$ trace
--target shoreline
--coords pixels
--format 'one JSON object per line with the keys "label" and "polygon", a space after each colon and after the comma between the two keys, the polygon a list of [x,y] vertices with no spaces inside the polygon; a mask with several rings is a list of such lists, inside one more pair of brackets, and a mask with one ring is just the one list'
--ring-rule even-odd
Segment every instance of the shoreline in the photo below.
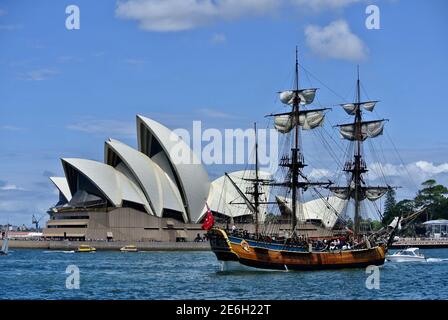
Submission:
{"label": "shoreline", "polygon": [[[9,240],[9,248],[14,249],[34,249],[57,250],[76,250],[80,245],[85,244],[95,247],[99,251],[116,251],[127,245],[134,245],[141,251],[211,251],[209,242],[150,242],[115,241],[68,241],[60,240],[62,241],[52,240]],[[2,244],[3,240],[0,240],[0,245]]]}
{"label": "shoreline", "polygon": [[393,243],[390,247],[392,249],[402,249],[410,247],[417,247],[421,249],[444,248],[448,248],[448,239],[438,239],[426,238],[428,239],[422,238],[403,238]]}

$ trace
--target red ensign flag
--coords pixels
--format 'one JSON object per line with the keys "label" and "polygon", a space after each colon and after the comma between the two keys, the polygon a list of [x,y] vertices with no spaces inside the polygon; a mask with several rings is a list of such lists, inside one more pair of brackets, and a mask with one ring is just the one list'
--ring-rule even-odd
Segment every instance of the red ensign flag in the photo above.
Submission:
{"label": "red ensign flag", "polygon": [[205,230],[210,230],[213,226],[215,221],[211,211],[208,205],[209,204],[206,204],[207,208],[207,214],[204,221],[202,225],[202,229]]}

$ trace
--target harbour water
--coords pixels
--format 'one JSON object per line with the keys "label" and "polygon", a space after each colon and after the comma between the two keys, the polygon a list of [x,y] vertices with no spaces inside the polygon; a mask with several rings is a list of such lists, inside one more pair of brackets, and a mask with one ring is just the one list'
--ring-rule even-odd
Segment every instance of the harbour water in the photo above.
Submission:
{"label": "harbour water", "polygon": [[[0,299],[233,299],[328,299],[335,300],[358,299],[448,299],[448,249],[430,249],[421,251],[429,258],[429,262],[417,263],[386,263],[380,270],[380,290],[367,289],[365,284],[368,276],[365,269],[330,271],[296,272],[221,272],[221,266],[212,252],[150,252],[124,253],[109,251],[101,251],[94,253],[82,253],[21,249],[13,249],[10,255],[0,257]],[[80,289],[66,289],[66,270],[69,265],[76,265],[80,271]]]}

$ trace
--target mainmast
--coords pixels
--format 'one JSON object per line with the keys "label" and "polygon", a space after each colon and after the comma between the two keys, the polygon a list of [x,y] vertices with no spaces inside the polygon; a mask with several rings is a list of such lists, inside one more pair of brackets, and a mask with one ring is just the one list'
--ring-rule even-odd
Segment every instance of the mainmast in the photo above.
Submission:
{"label": "mainmast", "polygon": [[328,186],[332,182],[310,182],[303,173],[303,170],[306,166],[300,144],[300,134],[301,130],[311,130],[323,125],[326,108],[306,110],[301,110],[301,105],[304,106],[313,103],[317,89],[316,88],[306,89],[301,89],[299,85],[299,74],[298,51],[296,46],[295,59],[295,68],[294,89],[280,92],[280,98],[281,102],[292,107],[292,110],[288,112],[268,115],[275,117],[275,127],[280,133],[287,134],[293,130],[293,140],[290,154],[282,157],[279,165],[289,169],[287,181],[273,183],[272,185],[282,186],[290,188],[291,192],[291,228],[294,233],[297,225],[298,216],[301,214],[299,207],[300,197],[299,189],[305,189],[311,186]]}
{"label": "mainmast", "polygon": [[355,117],[355,126],[356,146],[356,151],[354,157],[353,180],[355,187],[355,203],[354,226],[354,233],[355,237],[359,234],[360,230],[360,205],[361,207],[360,195],[362,179],[362,173],[367,171],[365,166],[362,166],[362,156],[361,152],[362,134],[362,112],[360,107],[361,103],[360,83],[359,70],[359,64],[357,67],[357,90],[356,95],[357,99],[356,104],[357,105]]}
{"label": "mainmast", "polygon": [[[291,186],[292,196],[292,209],[291,230],[295,230],[297,223],[297,198],[298,180],[299,170],[304,167],[303,163],[297,159],[300,153],[299,146],[299,126],[296,124],[295,129],[294,140],[294,146],[291,151],[292,161],[290,169],[292,176]],[[300,104],[299,89],[298,66],[298,51],[296,46],[295,61],[295,86],[293,102],[293,108],[292,113],[294,118],[299,118],[299,108]]]}

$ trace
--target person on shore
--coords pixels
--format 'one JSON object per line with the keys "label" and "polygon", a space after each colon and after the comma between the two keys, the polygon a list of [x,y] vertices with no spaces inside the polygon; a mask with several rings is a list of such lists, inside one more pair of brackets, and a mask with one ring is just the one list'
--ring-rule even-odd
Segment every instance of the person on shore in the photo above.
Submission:
{"label": "person on shore", "polygon": [[194,242],[202,242],[202,238],[199,233],[198,233],[195,239],[194,238]]}

